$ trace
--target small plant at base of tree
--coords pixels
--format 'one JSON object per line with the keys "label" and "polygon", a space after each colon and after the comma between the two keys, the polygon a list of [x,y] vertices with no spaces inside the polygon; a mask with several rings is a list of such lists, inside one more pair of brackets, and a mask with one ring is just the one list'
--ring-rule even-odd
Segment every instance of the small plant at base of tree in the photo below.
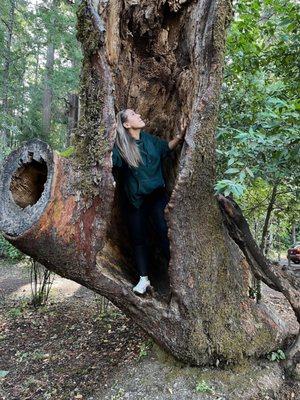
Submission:
{"label": "small plant at base of tree", "polygon": [[279,362],[286,359],[285,353],[280,349],[277,350],[277,351],[269,353],[267,356],[267,358],[271,361],[275,361]]}
{"label": "small plant at base of tree", "polygon": [[43,265],[39,263],[33,259],[31,259],[30,270],[31,292],[31,303],[35,308],[46,305],[54,278],[54,274],[43,266]]}
{"label": "small plant at base of tree", "polygon": [[96,306],[97,312],[96,320],[101,320],[108,316],[109,314],[109,305],[110,303],[108,299],[96,293],[94,293],[94,298]]}
{"label": "small plant at base of tree", "polygon": [[21,316],[25,309],[28,308],[28,302],[26,299],[22,299],[18,302],[18,306],[12,308],[8,311],[8,315],[13,318],[17,318],[17,317]]}
{"label": "small plant at base of tree", "polygon": [[148,340],[140,345],[140,351],[138,357],[138,359],[140,359],[147,356],[149,351],[151,348],[153,344],[153,343],[152,339],[148,339]]}
{"label": "small plant at base of tree", "polygon": [[197,383],[196,387],[196,391],[202,393],[213,393],[214,391],[212,387],[208,385],[206,381],[202,380],[201,382]]}
{"label": "small plant at base of tree", "polygon": [[111,400],[119,400],[123,399],[123,397],[125,393],[125,392],[123,388],[119,388],[117,393],[111,397]]}

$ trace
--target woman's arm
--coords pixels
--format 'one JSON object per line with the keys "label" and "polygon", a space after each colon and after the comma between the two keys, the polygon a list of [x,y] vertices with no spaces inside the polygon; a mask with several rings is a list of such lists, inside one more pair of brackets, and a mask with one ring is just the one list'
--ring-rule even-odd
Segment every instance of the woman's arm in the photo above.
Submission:
{"label": "woman's arm", "polygon": [[175,138],[174,138],[168,142],[168,145],[171,150],[175,148],[176,148],[177,145],[184,140],[184,138],[186,131],[187,120],[183,117],[181,117],[180,124],[180,133],[175,136]]}
{"label": "woman's arm", "polygon": [[172,150],[177,147],[178,144],[183,141],[184,137],[179,137],[179,133],[177,136],[176,134],[176,137],[169,141],[168,144],[169,148]]}

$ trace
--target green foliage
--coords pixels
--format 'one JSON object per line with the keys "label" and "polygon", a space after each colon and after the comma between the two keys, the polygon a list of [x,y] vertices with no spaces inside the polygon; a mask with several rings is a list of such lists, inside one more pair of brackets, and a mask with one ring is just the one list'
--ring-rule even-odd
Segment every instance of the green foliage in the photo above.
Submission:
{"label": "green foliage", "polygon": [[1,255],[12,260],[17,260],[22,258],[23,257],[23,253],[16,248],[9,242],[5,239],[1,233],[0,234],[0,255]]}
{"label": "green foliage", "polygon": [[13,308],[9,311],[9,315],[12,317],[18,317],[23,314],[22,313],[22,312],[20,308],[16,307],[17,308]]}
{"label": "green foliage", "polygon": [[196,387],[196,391],[200,393],[213,393],[214,391],[212,387],[208,385],[206,381],[202,380],[201,382],[197,383]]}
{"label": "green foliage", "polygon": [[117,393],[111,396],[111,400],[120,400],[124,398],[125,390],[122,388],[118,388],[118,389]]}
{"label": "green foliage", "polygon": [[270,361],[274,361],[278,362],[282,360],[286,359],[285,353],[280,349],[278,349],[278,350],[267,355],[267,357]]}
{"label": "green foliage", "polygon": [[153,341],[152,339],[148,339],[148,340],[140,345],[140,349],[138,357],[138,359],[140,359],[144,357],[148,356],[149,352],[153,345]]}
{"label": "green foliage", "polygon": [[68,158],[69,157],[73,155],[75,150],[74,146],[71,146],[69,147],[63,151],[61,152],[58,151],[59,156]]}
{"label": "green foliage", "polygon": [[219,125],[216,132],[217,148],[217,181],[215,185],[215,193],[230,195],[237,200],[248,222],[255,240],[259,243],[265,220],[266,213],[274,186],[278,187],[276,198],[273,207],[267,233],[267,241],[270,245],[269,253],[273,258],[278,256],[290,246],[292,225],[299,226],[299,182],[300,174],[299,161],[300,157],[299,116],[300,103],[299,96],[300,82],[298,57],[300,44],[299,36],[300,5],[291,0],[255,0],[247,2],[235,2],[234,7],[235,15],[228,31],[223,84],[221,93]]}
{"label": "green foliage", "polygon": [[30,359],[38,361],[42,360],[48,357],[48,354],[46,354],[37,349],[36,349],[31,352],[27,351],[17,351],[15,354],[15,355],[20,362],[21,362],[25,360]]}
{"label": "green foliage", "polygon": [[8,315],[12,318],[16,318],[20,317],[23,313],[28,307],[28,301],[25,299],[23,299],[19,301],[19,305],[16,307],[11,308],[8,313]]}
{"label": "green foliage", "polygon": [[243,185],[234,181],[228,179],[224,179],[222,180],[217,182],[215,186],[215,193],[221,193],[225,195],[223,196],[227,196],[232,193],[238,197],[243,193],[244,189],[245,189]]}
{"label": "green foliage", "polygon": [[[270,250],[270,254],[274,260],[278,254],[282,252],[286,253],[287,248],[291,246],[291,232],[293,224],[299,225],[300,216],[299,201],[299,187],[283,182],[279,185],[274,208],[271,217],[269,229],[269,236],[273,235],[272,246]],[[270,185],[262,178],[253,179],[252,185],[247,187],[239,199],[239,203],[248,222],[254,238],[260,244],[265,216],[272,190],[272,185]]]}
{"label": "green foliage", "polygon": [[256,289],[250,286],[249,287],[249,298],[255,299],[256,297]]}
{"label": "green foliage", "polygon": [[259,177],[265,179],[268,183],[283,182],[293,183],[299,180],[299,168],[294,168],[298,163],[300,153],[299,140],[299,72],[297,56],[297,48],[299,48],[299,6],[292,1],[274,0],[250,1],[235,3],[235,17],[228,33],[226,61],[220,111],[220,123],[217,130],[218,180],[214,190],[219,193],[230,193],[239,198],[248,186]]}
{"label": "green foliage", "polygon": [[[0,100],[7,98],[8,109],[1,109],[0,124],[0,130],[5,129],[8,135],[8,142],[4,149],[0,149],[0,163],[2,158],[23,141],[37,137],[48,142],[53,148],[63,150],[66,145],[68,121],[67,114],[69,94],[78,92],[79,78],[82,56],[81,48],[76,39],[76,12],[79,0],[72,4],[62,1],[56,1],[52,3],[39,2],[35,4],[22,0],[18,1],[12,24],[12,40],[11,47],[8,46],[10,15],[12,4],[11,0],[4,0],[0,6],[0,65],[5,66],[5,60],[10,59],[9,69],[5,78],[5,73],[2,67],[2,79],[0,79]],[[48,84],[52,92],[51,123],[51,130],[49,136],[45,137],[42,133],[42,121],[43,95],[45,82],[46,66],[45,60],[49,43],[53,43],[55,52],[53,73],[49,75]]]}

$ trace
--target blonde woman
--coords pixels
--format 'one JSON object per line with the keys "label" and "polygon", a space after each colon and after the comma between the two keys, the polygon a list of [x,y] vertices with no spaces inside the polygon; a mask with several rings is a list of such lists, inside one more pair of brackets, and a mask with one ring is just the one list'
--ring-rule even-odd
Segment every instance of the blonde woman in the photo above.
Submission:
{"label": "blonde woman", "polygon": [[186,124],[182,118],[180,133],[173,139],[169,141],[162,139],[143,130],[145,124],[140,115],[131,109],[124,109],[117,114],[116,131],[116,137],[112,155],[113,167],[121,170],[121,183],[125,192],[126,210],[125,214],[135,257],[136,267],[140,277],[139,282],[133,287],[133,291],[138,294],[144,294],[150,286],[148,275],[148,246],[147,229],[148,219],[151,215],[164,254],[168,261],[170,257],[167,225],[164,216],[164,209],[169,200],[162,172],[161,159],[171,154],[172,150],[184,139]]}

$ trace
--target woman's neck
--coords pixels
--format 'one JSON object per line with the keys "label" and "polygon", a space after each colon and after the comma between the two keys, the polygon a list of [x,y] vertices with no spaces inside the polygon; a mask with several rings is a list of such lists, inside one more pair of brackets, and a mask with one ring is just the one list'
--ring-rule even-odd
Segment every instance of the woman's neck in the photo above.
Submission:
{"label": "woman's neck", "polygon": [[136,129],[129,128],[131,129],[128,130],[130,134],[135,140],[139,140],[140,138],[140,133],[141,129],[140,128]]}

